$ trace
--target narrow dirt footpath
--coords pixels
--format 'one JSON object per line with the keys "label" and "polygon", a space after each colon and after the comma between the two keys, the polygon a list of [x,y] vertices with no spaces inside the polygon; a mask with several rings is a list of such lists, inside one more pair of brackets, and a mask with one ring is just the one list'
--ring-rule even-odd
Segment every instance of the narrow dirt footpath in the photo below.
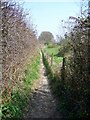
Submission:
{"label": "narrow dirt footpath", "polygon": [[57,106],[56,101],[52,95],[49,87],[48,80],[46,74],[45,68],[42,61],[42,57],[41,59],[41,63],[40,72],[40,79],[36,81],[35,85],[34,86],[33,93],[32,91],[32,96],[30,102],[27,107],[24,117],[25,118],[61,118],[61,116],[59,112],[57,110]]}

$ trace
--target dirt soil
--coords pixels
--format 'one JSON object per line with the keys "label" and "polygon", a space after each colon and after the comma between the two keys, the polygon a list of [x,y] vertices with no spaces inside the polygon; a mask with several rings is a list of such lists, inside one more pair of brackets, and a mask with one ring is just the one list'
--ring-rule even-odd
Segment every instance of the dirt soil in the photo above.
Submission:
{"label": "dirt soil", "polygon": [[40,79],[35,82],[33,86],[32,93],[32,95],[29,103],[26,109],[25,108],[24,118],[62,118],[62,117],[57,108],[58,108],[56,100],[53,96],[50,90],[50,88],[48,82],[48,77],[47,79],[45,68],[41,57],[41,61],[40,74]]}

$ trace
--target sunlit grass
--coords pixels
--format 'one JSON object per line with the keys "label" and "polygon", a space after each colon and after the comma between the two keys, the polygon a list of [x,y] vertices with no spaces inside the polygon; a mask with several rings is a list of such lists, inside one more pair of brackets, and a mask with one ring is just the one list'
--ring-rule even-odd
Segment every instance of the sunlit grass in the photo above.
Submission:
{"label": "sunlit grass", "polygon": [[44,47],[46,48],[44,48],[44,52],[48,54],[50,57],[53,56],[53,63],[52,68],[55,69],[55,68],[59,67],[59,66],[63,59],[63,57],[59,57],[58,54],[58,52],[60,48],[60,46],[59,45],[55,46],[57,45],[53,46],[53,48]]}
{"label": "sunlit grass", "polygon": [[58,65],[62,62],[63,58],[64,57],[60,57],[54,56],[54,60],[57,65]]}
{"label": "sunlit grass", "polygon": [[56,48],[56,46],[53,48],[49,48],[47,47],[43,50],[46,52],[50,55],[53,55],[51,54],[56,55],[57,55],[58,51],[60,47],[58,45]]}

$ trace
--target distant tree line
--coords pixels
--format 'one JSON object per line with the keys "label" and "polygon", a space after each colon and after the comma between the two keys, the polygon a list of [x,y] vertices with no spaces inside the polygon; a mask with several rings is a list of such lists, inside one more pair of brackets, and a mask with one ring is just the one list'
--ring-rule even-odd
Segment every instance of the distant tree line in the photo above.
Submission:
{"label": "distant tree line", "polygon": [[40,35],[38,39],[41,44],[47,44],[47,45],[53,42],[54,42],[54,37],[52,33],[48,31],[43,31]]}

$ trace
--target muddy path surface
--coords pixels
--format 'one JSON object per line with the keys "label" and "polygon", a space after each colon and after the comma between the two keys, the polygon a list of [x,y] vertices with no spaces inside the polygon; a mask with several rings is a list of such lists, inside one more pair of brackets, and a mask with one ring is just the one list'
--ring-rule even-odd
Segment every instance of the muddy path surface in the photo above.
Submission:
{"label": "muddy path surface", "polygon": [[36,81],[36,83],[34,85],[33,89],[32,96],[28,105],[26,109],[24,114],[24,118],[62,118],[62,117],[57,108],[57,103],[50,90],[49,84],[48,83],[48,79],[46,75],[46,70],[43,63],[42,59],[41,57],[41,61],[40,74],[40,79]]}

